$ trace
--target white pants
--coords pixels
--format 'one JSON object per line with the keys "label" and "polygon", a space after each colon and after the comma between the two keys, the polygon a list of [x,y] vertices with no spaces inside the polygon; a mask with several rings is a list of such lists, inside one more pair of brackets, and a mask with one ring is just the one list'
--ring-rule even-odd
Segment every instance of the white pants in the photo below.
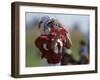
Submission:
{"label": "white pants", "polygon": [[42,62],[44,66],[60,66],[60,63],[54,64],[50,64],[48,63],[46,58],[43,58]]}

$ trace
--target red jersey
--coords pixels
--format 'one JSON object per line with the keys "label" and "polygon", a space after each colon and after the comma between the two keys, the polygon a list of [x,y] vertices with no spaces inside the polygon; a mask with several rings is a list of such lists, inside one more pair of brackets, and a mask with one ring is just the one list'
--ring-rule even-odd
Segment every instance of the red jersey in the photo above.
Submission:
{"label": "red jersey", "polygon": [[64,38],[65,37],[61,36],[60,37],[57,41],[55,45],[54,49],[51,49],[51,44],[56,35],[51,33],[47,35],[41,35],[35,40],[35,44],[37,48],[41,51],[42,55],[41,56],[42,58],[46,58],[48,63],[53,64],[59,63],[61,61],[62,55],[62,51],[64,43]]}
{"label": "red jersey", "polygon": [[48,34],[41,35],[35,40],[35,44],[38,49],[39,49],[42,54],[41,56],[42,58],[46,58],[48,63],[53,64],[59,63],[61,60],[62,56],[62,52],[64,45],[67,49],[67,45],[66,47],[67,43],[65,43],[65,37],[67,32],[68,34],[68,31],[62,27],[60,29],[60,35],[59,39],[57,39],[56,43],[53,50],[51,47],[51,44],[56,36],[57,32],[58,29],[56,29],[53,27],[52,26],[50,33],[51,34],[46,35]]}
{"label": "red jersey", "polygon": [[[68,34],[68,30],[62,27],[60,29],[60,34],[64,36],[66,35],[67,32]],[[52,33],[56,34],[58,30],[59,29],[57,29],[53,27],[52,26],[50,33]]]}

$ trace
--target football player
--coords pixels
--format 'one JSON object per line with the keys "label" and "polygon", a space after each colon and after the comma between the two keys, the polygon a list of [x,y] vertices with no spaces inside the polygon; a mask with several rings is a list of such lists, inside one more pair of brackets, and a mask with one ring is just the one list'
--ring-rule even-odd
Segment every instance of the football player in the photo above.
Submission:
{"label": "football player", "polygon": [[[62,52],[64,45],[66,48],[70,48],[72,44],[71,41],[68,36],[68,31],[64,29],[64,28],[59,25],[58,26],[54,19],[51,19],[50,21],[49,17],[48,20],[46,22],[44,21],[41,22],[39,26],[40,29],[42,26],[43,30],[43,34],[42,34],[35,40],[35,44],[36,46],[40,51],[42,53],[41,56],[44,61],[46,65],[51,66],[49,65],[53,66],[56,65],[60,65],[62,57]],[[45,25],[43,26],[40,25],[44,22],[45,22]],[[46,18],[47,20],[47,17],[45,17]]]}

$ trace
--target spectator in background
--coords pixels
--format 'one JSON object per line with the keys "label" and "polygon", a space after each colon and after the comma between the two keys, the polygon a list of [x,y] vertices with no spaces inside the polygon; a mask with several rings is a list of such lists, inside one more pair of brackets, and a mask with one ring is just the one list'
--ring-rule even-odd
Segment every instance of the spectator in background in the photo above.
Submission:
{"label": "spectator in background", "polygon": [[89,58],[88,47],[85,41],[81,40],[79,44],[79,50],[80,58],[80,62],[78,63],[83,64],[88,64],[89,62]]}

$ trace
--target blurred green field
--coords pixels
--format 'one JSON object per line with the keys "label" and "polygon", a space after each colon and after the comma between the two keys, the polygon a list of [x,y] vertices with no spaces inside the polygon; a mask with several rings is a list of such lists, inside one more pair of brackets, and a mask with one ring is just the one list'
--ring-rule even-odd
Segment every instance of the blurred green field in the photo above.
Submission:
{"label": "blurred green field", "polygon": [[[38,31],[37,27],[30,27],[32,28],[27,27],[26,30],[26,67],[30,67],[43,66],[41,58],[39,53],[40,53],[38,49],[35,47],[34,42],[34,41],[40,34],[39,29]],[[71,30],[70,33],[71,38],[72,42],[72,44],[73,44],[71,49],[72,51],[72,57],[76,60],[78,61],[80,58],[78,51],[79,41],[83,39],[84,39],[84,38],[83,34],[79,31]]]}

